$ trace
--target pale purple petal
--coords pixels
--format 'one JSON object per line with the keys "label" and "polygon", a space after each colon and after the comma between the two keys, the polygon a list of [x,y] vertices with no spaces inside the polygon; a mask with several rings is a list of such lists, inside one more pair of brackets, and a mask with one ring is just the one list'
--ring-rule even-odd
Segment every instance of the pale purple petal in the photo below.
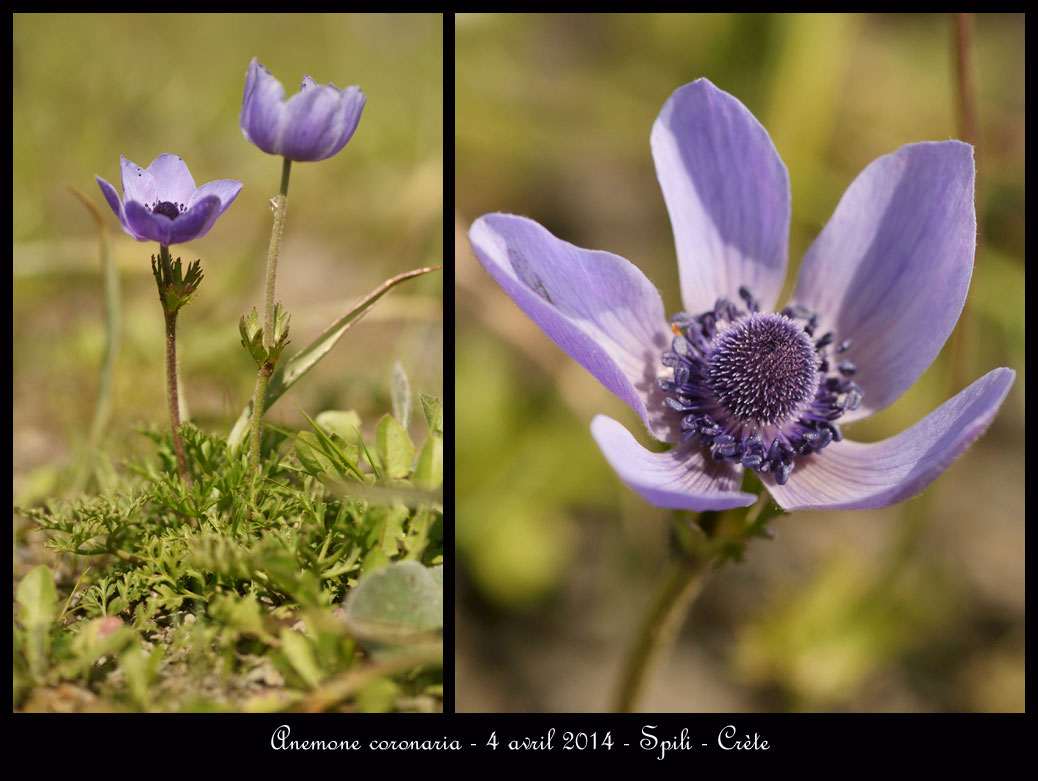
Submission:
{"label": "pale purple petal", "polygon": [[219,197],[211,195],[195,203],[190,209],[173,220],[170,229],[168,244],[185,243],[201,237],[206,234],[223,211]]}
{"label": "pale purple petal", "polygon": [[766,310],[772,307],[783,285],[787,262],[791,207],[791,194],[788,173],[765,129],[738,100],[715,87],[704,78],[677,89],[665,104],[652,130],[651,144],[657,172],[675,235],[683,301],[687,312],[694,314],[712,309],[717,297],[739,302],[739,286],[748,286]]}
{"label": "pale purple petal", "polygon": [[156,201],[156,189],[153,177],[149,171],[120,156],[120,162],[123,191],[123,199],[124,203],[135,201],[142,204],[149,204],[153,205]]}
{"label": "pale purple petal", "polygon": [[140,241],[152,240],[167,246],[172,243],[171,239],[173,222],[170,218],[164,215],[150,212],[138,201],[129,201],[125,204],[126,226],[131,234]]}
{"label": "pale purple petal", "polygon": [[240,127],[246,139],[267,153],[278,154],[277,147],[288,115],[284,98],[285,94],[282,84],[253,57],[248,69],[240,119]]}
{"label": "pale purple petal", "polygon": [[157,157],[147,169],[155,183],[155,197],[160,202],[167,202],[186,205],[190,200],[196,189],[194,181],[185,162],[179,156],[169,153],[164,153]]}
{"label": "pale purple petal", "polygon": [[119,219],[125,230],[125,214],[122,202],[117,192],[113,186],[105,180],[96,175],[94,176],[97,181],[107,202]]}
{"label": "pale purple petal", "polygon": [[757,499],[756,495],[740,492],[742,467],[731,463],[714,461],[695,442],[681,445],[663,453],[653,453],[642,447],[622,424],[604,415],[598,415],[591,422],[591,433],[612,467],[626,484],[654,506],[695,511],[720,510],[752,505]]}
{"label": "pale purple petal", "polygon": [[874,161],[851,183],[831,218],[804,258],[794,300],[821,315],[818,335],[833,330],[837,340],[853,339],[853,346],[846,354],[859,368],[854,380],[864,389],[864,399],[859,409],[848,413],[841,422],[862,418],[894,402],[929,367],[954,328],[965,300],[972,271],[976,238],[974,202],[974,167],[972,147],[959,141],[913,143]]}
{"label": "pale purple petal", "polygon": [[920,492],[945,470],[989,426],[1015,380],[1015,371],[1001,367],[988,373],[908,429],[895,436],[877,443],[860,443],[846,440],[832,443],[819,454],[798,459],[786,485],[777,486],[772,478],[765,476],[768,490],[779,504],[788,510],[809,509],[878,509],[904,500]]}
{"label": "pale purple petal", "polygon": [[664,371],[660,358],[673,339],[658,292],[641,271],[624,259],[606,252],[585,250],[558,239],[532,219],[504,214],[487,214],[475,221],[468,235],[479,261],[503,289],[551,339],[636,412],[656,438],[666,441],[678,441],[677,416],[664,405],[664,396],[654,382]]}
{"label": "pale purple petal", "polygon": [[221,214],[230,206],[242,189],[242,183],[235,180],[226,179],[213,181],[205,184],[198,188],[186,205],[189,209],[197,202],[209,196],[216,196],[220,201],[221,207],[217,215]]}
{"label": "pale purple petal", "polygon": [[341,91],[331,85],[319,86],[315,84],[308,86],[304,83],[304,89],[287,101],[287,118],[278,145],[279,153],[293,160],[302,161],[318,161],[332,156],[341,150],[356,129],[365,100],[364,96],[356,86]]}

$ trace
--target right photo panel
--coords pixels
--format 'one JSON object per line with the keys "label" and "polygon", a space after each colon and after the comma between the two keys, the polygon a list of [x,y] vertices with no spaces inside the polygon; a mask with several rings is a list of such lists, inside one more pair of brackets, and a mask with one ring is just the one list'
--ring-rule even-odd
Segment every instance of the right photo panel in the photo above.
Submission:
{"label": "right photo panel", "polygon": [[455,707],[458,713],[1023,712],[1024,706],[1024,44],[1022,14],[457,14],[455,36]]}

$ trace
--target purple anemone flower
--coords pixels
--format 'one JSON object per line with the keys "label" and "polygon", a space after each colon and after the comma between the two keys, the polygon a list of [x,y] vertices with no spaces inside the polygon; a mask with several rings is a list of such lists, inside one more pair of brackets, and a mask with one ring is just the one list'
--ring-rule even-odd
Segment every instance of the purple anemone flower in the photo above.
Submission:
{"label": "purple anemone flower", "polygon": [[972,272],[976,236],[973,148],[957,141],[910,144],[873,162],[854,180],[804,258],[792,300],[781,309],[775,306],[786,272],[791,206],[789,175],[765,129],[739,101],[703,78],[678,89],[665,104],[651,133],[651,148],[675,235],[684,310],[667,319],[659,292],[638,268],[619,256],[567,244],[527,217],[486,214],[472,225],[469,238],[481,263],[502,288],[551,339],[636,412],[654,438],[677,445],[662,454],[644,449],[623,425],[601,414],[591,422],[591,433],[620,478],[653,505],[698,511],[747,506],[757,498],[740,490],[744,469],[752,469],[784,509],[877,509],[916,495],[948,467],[990,424],[1016,376],[1009,368],[994,369],[902,433],[877,443],[845,440],[840,425],[865,418],[899,398],[934,360],[960,316]]}
{"label": "purple anemone flower", "polygon": [[189,242],[206,234],[220,215],[230,206],[242,188],[242,182],[228,179],[209,182],[197,188],[187,166],[180,157],[168,153],[158,156],[146,170],[120,156],[123,191],[122,201],[113,186],[99,176],[95,177],[108,203],[117,216],[124,231],[138,241],[155,241],[167,246]]}
{"label": "purple anemone flower", "polygon": [[253,58],[248,69],[240,117],[240,127],[245,138],[263,151],[295,161],[320,161],[336,155],[351,138],[358,124],[366,97],[356,85],[340,90],[332,84],[320,86],[309,75],[304,75],[301,91],[286,101],[284,87],[275,77]]}

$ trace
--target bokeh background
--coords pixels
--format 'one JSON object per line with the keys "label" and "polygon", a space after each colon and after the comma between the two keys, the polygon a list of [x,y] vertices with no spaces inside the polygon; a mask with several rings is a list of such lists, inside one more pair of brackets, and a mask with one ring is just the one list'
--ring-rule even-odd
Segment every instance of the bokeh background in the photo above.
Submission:
{"label": "bokeh background", "polygon": [[[102,211],[121,278],[124,326],[111,423],[103,447],[114,462],[155,452],[150,441],[132,432],[137,424],[166,425],[163,318],[148,260],[156,245],[137,242],[123,233],[94,180],[96,173],[121,190],[120,154],[145,167],[162,152],[175,152],[187,162],[197,184],[228,177],[244,182],[239,197],[203,239],[173,248],[174,257],[202,260],[205,277],[195,301],[178,317],[178,339],[183,388],[193,421],[206,430],[226,433],[253,394],[256,367],[240,344],[237,320],[254,306],[262,310],[266,255],[273,218],[269,201],[278,191],[282,159],[265,154],[244,140],[238,122],[247,67],[254,56],[282,81],[288,97],[298,92],[304,72],[321,84],[360,85],[368,99],[357,130],[345,148],[330,160],[293,165],[276,293],[292,317],[291,356],[384,279],[412,268],[442,263],[443,121],[443,19],[441,15],[73,15],[18,15],[13,20],[13,242],[14,487],[16,503],[25,504],[65,491],[83,453],[96,397],[104,343],[103,288],[94,218],[68,190],[70,184],[90,196]],[[368,433],[391,405],[389,390],[393,361],[400,360],[414,390],[442,397],[442,273],[432,273],[395,289],[345,335],[330,355],[270,411],[269,421],[294,430],[307,426],[295,405],[312,415],[324,409],[357,409]]]}
{"label": "bokeh background", "polygon": [[[872,160],[910,142],[962,137],[953,17],[949,15],[718,15],[459,15],[456,19],[456,157],[457,607],[457,708],[461,711],[595,711],[609,708],[618,671],[666,554],[667,513],[646,505],[614,476],[587,431],[594,413],[605,413],[640,431],[635,415],[550,342],[481,270],[465,239],[471,220],[488,211],[528,215],[571,243],[628,257],[658,285],[669,312],[680,309],[672,233],[651,160],[648,132],[671,91],[703,75],[741,100],[767,128],[790,172],[793,200],[788,296],[803,254],[854,177]],[[745,564],[727,566],[712,578],[685,625],[675,653],[650,685],[644,707],[656,711],[1020,711],[1024,710],[1024,17],[981,14],[972,19],[971,54],[979,124],[977,198],[979,242],[966,314],[934,365],[897,403],[846,432],[854,439],[872,441],[895,435],[993,367],[1012,366],[1019,376],[991,430],[921,496],[878,512],[799,512],[773,521],[778,539],[751,543]]]}

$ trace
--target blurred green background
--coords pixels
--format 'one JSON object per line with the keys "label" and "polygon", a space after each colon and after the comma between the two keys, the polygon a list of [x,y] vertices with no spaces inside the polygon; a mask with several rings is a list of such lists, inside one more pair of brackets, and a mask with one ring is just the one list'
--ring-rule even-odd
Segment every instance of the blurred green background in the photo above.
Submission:
{"label": "blurred green background", "polygon": [[[236,201],[202,240],[172,248],[174,257],[201,258],[205,276],[197,298],[178,318],[182,385],[192,418],[203,429],[226,433],[252,395],[256,368],[240,344],[237,319],[255,306],[262,309],[265,264],[272,223],[270,201],[280,185],[281,159],[263,153],[243,138],[238,122],[247,67],[254,56],[284,84],[287,98],[298,92],[304,72],[321,84],[360,85],[368,98],[358,129],[346,147],[330,160],[293,165],[276,293],[292,317],[290,357],[382,280],[411,268],[442,263],[443,111],[443,20],[440,14],[418,15],[16,15],[13,20],[14,485],[16,502],[30,502],[67,488],[67,467],[81,454],[93,411],[104,344],[103,292],[94,219],[67,189],[71,184],[93,199],[102,211],[121,276],[124,326],[112,421],[105,447],[112,459],[152,452],[151,444],[131,431],[140,422],[168,425],[164,392],[163,319],[148,261],[156,245],[137,242],[123,233],[93,178],[99,174],[121,191],[120,154],[146,168],[159,153],[172,152],[185,159],[197,184],[229,177],[245,184]],[[390,406],[389,385],[394,360],[400,360],[414,389],[442,397],[442,274],[433,273],[397,288],[344,337],[328,357],[272,409],[269,421],[294,429],[307,426],[294,404],[311,414],[330,408],[357,409],[368,431]]]}
{"label": "blurred green background", "polygon": [[[648,506],[616,479],[588,433],[589,421],[601,411],[640,431],[635,415],[550,342],[483,272],[468,247],[470,221],[491,210],[525,214],[575,245],[612,251],[636,263],[660,288],[668,312],[680,310],[673,240],[648,145],[652,122],[672,90],[703,75],[741,100],[767,128],[789,170],[793,193],[789,293],[801,258],[853,178],[872,160],[910,142],[962,137],[951,15],[718,15],[459,15],[456,19],[456,214],[457,546],[459,554],[457,621],[457,708],[462,711],[590,711],[608,709],[619,668],[666,554],[667,513]],[[673,657],[657,675],[643,706],[656,711],[1023,711],[1024,703],[1024,17],[980,14],[973,19],[971,47],[979,121],[977,200],[979,241],[967,312],[935,364],[897,404],[847,430],[852,439],[874,441],[898,433],[990,369],[1010,365],[1019,376],[992,428],[919,498],[876,512],[799,512],[774,521],[777,541],[751,544],[746,563],[719,571],[693,609]]]}

